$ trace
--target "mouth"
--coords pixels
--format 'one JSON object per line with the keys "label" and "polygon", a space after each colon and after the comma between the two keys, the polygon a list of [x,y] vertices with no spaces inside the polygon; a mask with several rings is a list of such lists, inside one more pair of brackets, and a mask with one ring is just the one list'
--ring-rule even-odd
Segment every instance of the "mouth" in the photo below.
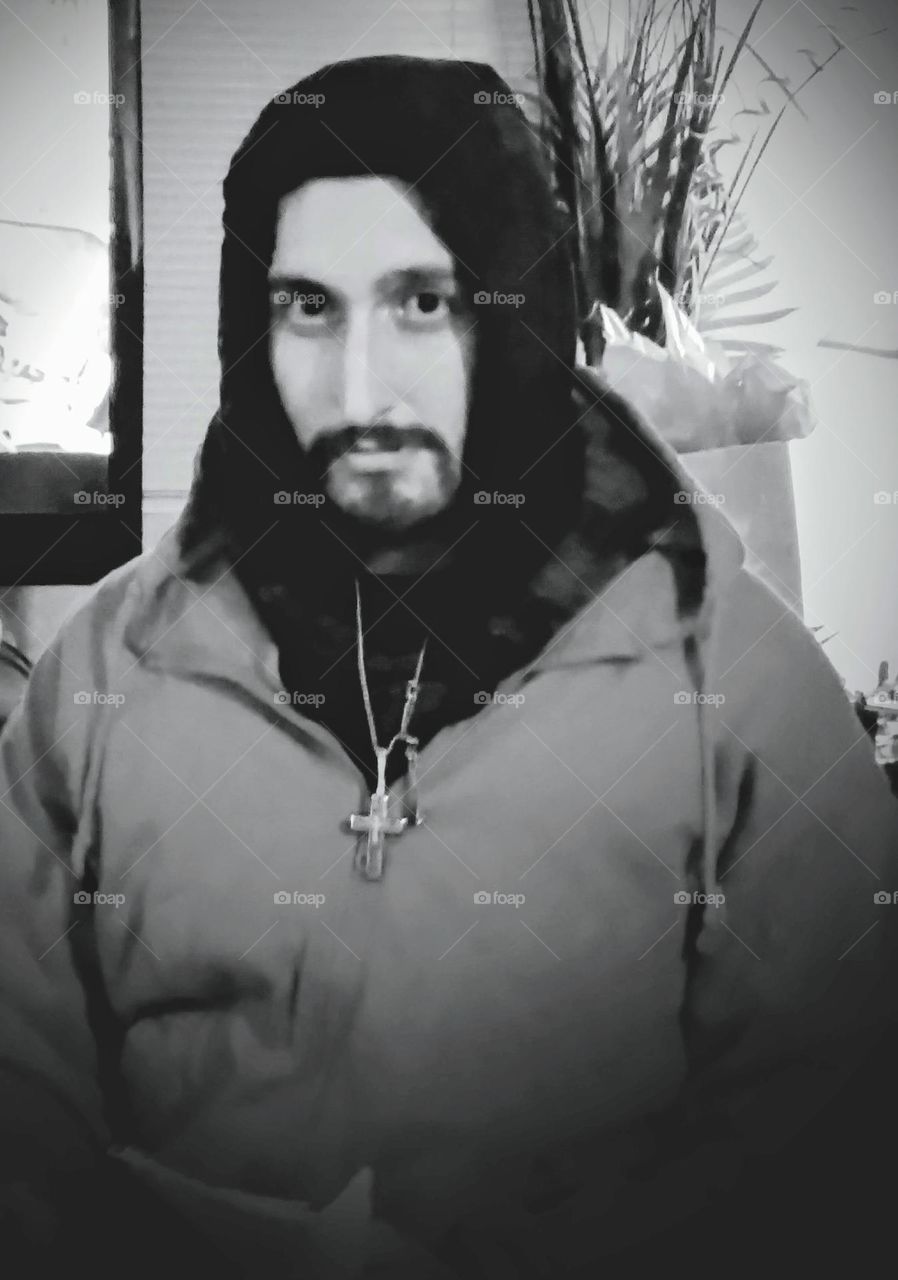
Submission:
{"label": "mouth", "polygon": [[397,437],[393,437],[385,441],[371,436],[362,436],[354,441],[348,452],[393,452],[405,446],[403,441]]}
{"label": "mouth", "polygon": [[340,455],[342,459],[358,470],[390,469],[407,462],[412,453],[420,450],[421,445],[395,440],[386,443],[362,437]]}

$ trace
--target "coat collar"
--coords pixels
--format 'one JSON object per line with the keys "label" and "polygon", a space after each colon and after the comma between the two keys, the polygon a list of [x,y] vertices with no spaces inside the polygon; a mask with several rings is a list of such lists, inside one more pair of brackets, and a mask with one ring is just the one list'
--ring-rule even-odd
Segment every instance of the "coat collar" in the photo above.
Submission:
{"label": "coat collar", "polygon": [[[676,506],[645,552],[623,566],[609,581],[600,579],[578,532],[551,556],[544,570],[548,580],[575,577],[586,602],[560,628],[527,670],[547,670],[594,661],[617,659],[638,660],[647,653],[682,643],[691,634],[704,641],[712,628],[716,602],[744,561],[744,546],[738,532],[712,502],[693,499],[706,492],[653,427],[626,402],[612,392],[599,371],[580,368],[580,379],[605,397],[604,406],[675,479],[677,490],[691,495],[704,560],[699,607],[691,612],[682,610],[676,570],[695,549],[692,523],[684,520],[684,508]],[[228,565],[221,537],[214,533],[195,559],[204,566],[198,580],[184,577],[194,567],[181,556],[179,538],[183,515],[154,548],[137,559],[132,601],[125,627],[125,643],[135,656],[157,668],[225,678],[277,690],[280,686],[277,648],[235,572]],[[596,494],[608,478],[609,458],[601,431],[590,431],[591,408],[584,409],[590,475],[594,478]],[[590,404],[578,390],[579,406]]]}

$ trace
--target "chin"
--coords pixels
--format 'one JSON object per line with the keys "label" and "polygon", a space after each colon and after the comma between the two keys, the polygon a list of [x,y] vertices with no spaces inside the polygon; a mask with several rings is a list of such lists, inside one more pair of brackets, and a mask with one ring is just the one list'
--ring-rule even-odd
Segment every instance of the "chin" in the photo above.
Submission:
{"label": "chin", "polygon": [[385,535],[393,534],[400,535],[421,529],[442,513],[443,508],[421,508],[405,506],[370,507],[364,504],[346,504],[337,503],[344,517],[350,522],[369,531]]}
{"label": "chin", "polygon": [[332,485],[328,495],[347,520],[373,532],[400,535],[428,527],[450,508],[453,495],[444,491],[412,494],[403,491],[399,485],[378,483],[370,484],[354,483],[350,485]]}

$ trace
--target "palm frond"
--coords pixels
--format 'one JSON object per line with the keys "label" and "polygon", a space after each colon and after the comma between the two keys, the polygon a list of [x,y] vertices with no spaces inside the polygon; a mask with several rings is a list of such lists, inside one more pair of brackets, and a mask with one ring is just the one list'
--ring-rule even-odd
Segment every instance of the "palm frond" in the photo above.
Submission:
{"label": "palm frond", "polygon": [[831,339],[820,339],[817,344],[819,347],[847,351],[855,353],[873,355],[877,357],[891,359],[898,359],[898,349],[886,349]]}
{"label": "palm frond", "polygon": [[[578,0],[527,0],[536,75],[536,93],[526,95],[552,163],[556,193],[567,216],[575,273],[580,334],[588,353],[602,355],[595,322],[601,306],[614,310],[634,332],[656,342],[664,342],[663,289],[702,332],[765,323],[792,314],[793,307],[727,318],[724,311],[769,295],[777,283],[758,278],[771,267],[742,216],[740,204],[786,110],[801,109],[797,97],[845,45],[827,28],[836,47],[820,60],[806,49],[812,67],[796,86],[756,49],[752,37],[763,0],[754,0],[746,19],[731,33],[718,24],[717,0],[630,0],[626,33],[613,46],[610,8],[604,47],[589,60]],[[737,128],[718,129],[717,106],[744,58],[750,58],[785,100],[777,110],[760,94],[733,117],[759,120],[745,141]],[[720,169],[721,154],[734,147],[742,147],[732,178]],[[734,349],[748,350],[750,345],[731,337]]]}

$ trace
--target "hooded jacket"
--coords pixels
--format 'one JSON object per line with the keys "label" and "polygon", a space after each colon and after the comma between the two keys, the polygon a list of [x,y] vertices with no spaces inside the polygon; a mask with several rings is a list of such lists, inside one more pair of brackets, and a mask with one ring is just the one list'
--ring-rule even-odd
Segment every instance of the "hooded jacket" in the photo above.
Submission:
{"label": "hooded jacket", "polygon": [[[75,1203],[92,1223],[89,1172],[119,1165],[219,1251],[219,1274],[287,1276],[387,1275],[484,1277],[580,1275],[650,1231],[700,1210],[751,1159],[770,1159],[835,1089],[887,1016],[893,960],[892,913],[876,899],[895,884],[896,807],[829,662],[801,622],[742,566],[739,539],[716,507],[697,505],[707,561],[703,609],[683,619],[670,556],[655,548],[618,573],[489,704],[438,732],[420,755],[424,823],[392,843],[384,880],[367,884],[353,870],[345,820],[366,791],[357,767],[331,735],[283,697],[275,647],[234,573],[218,561],[198,588],[179,557],[177,534],[104,580],[38,662],[25,696],[0,738],[4,1117],[8,1174],[56,1209]],[[643,435],[685,487],[689,475],[643,422]]]}
{"label": "hooded jacket", "polygon": [[[799,619],[745,568],[741,539],[667,444],[593,372],[569,366],[554,388],[581,466],[576,502],[543,506],[544,550],[500,601],[530,635],[531,655],[501,677],[485,703],[439,726],[422,748],[418,771],[423,822],[391,842],[385,878],[370,884],[354,873],[346,821],[367,794],[360,768],[325,725],[284,694],[281,647],[259,608],[258,584],[278,581],[296,611],[315,567],[248,552],[256,525],[227,505],[226,429],[210,427],[191,507],[157,547],[106,577],[42,656],[0,740],[0,830],[3,1119],[9,1216],[35,1224],[84,1222],[126,1183],[140,1190],[141,1253],[181,1275],[204,1264],[164,1249],[182,1221],[222,1276],[551,1278],[592,1274],[642,1235],[696,1215],[710,1227],[722,1189],[773,1158],[835,1091],[891,1017],[896,927],[880,897],[896,884],[898,812],[832,666]],[[287,438],[259,432],[260,447],[284,446],[276,485],[292,464]],[[390,789],[394,812],[404,800],[401,778]]]}

